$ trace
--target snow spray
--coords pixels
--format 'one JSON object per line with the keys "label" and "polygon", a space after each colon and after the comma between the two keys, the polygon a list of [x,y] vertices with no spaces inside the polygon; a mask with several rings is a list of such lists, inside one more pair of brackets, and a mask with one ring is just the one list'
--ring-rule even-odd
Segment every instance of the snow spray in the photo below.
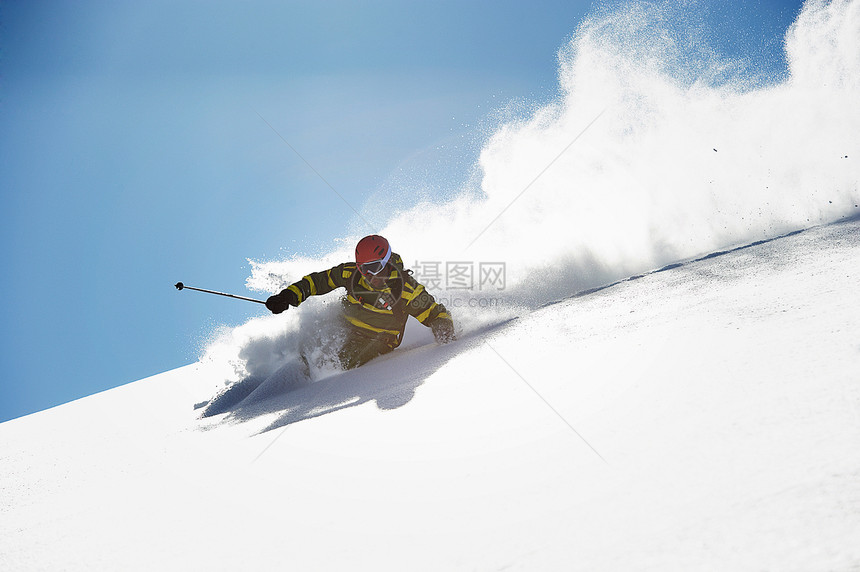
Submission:
{"label": "snow spray", "polygon": [[[432,273],[432,293],[449,300],[493,299],[493,304],[460,303],[455,317],[467,330],[505,312],[517,312],[683,259],[860,214],[860,0],[809,0],[785,35],[787,74],[768,79],[738,62],[719,57],[705,42],[701,27],[682,3],[636,3],[599,11],[582,22],[558,54],[559,95],[555,100],[518,116],[506,118],[488,135],[475,167],[476,174],[455,198],[412,207],[393,216],[380,231],[410,265]],[[327,257],[253,263],[248,288],[271,293],[306,274],[350,259],[357,236],[347,236]],[[483,289],[481,267],[503,268],[504,276]],[[458,263],[470,272],[451,287],[449,269]]]}

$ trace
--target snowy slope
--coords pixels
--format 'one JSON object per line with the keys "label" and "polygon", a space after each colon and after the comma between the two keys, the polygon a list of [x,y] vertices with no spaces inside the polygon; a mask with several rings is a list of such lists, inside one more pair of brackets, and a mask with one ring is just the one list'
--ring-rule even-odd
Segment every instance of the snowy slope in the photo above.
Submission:
{"label": "snowy slope", "polygon": [[201,412],[221,383],[204,364],[196,364],[0,425],[0,568],[7,570],[729,570],[856,570],[860,565],[860,231],[859,220],[819,228],[682,265],[559,302],[444,347],[424,345],[381,358],[359,369],[290,390],[273,388],[267,399],[202,419]]}

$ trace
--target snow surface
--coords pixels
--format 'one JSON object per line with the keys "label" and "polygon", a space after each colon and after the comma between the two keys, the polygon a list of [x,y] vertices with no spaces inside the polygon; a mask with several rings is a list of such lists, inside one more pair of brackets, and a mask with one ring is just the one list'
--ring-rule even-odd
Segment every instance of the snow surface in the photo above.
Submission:
{"label": "snow surface", "polygon": [[205,361],[0,425],[0,570],[587,570],[860,570],[860,221],[855,219],[707,257],[551,304],[507,322],[477,330],[449,346],[412,344],[361,368],[295,388],[269,384],[268,398],[234,405],[226,414],[200,416],[224,381]]}

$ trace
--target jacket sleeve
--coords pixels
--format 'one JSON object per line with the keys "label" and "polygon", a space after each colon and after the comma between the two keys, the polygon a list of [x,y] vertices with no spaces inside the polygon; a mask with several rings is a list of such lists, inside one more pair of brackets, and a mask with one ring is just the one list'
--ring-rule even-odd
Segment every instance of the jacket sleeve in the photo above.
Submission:
{"label": "jacket sleeve", "polygon": [[411,300],[407,305],[407,312],[415,317],[424,325],[430,327],[437,342],[446,343],[456,340],[453,319],[443,304],[437,303],[432,295],[419,283],[407,274],[404,292],[406,296],[411,295]]}
{"label": "jacket sleeve", "polygon": [[451,316],[443,304],[437,303],[434,297],[419,283],[410,274],[404,273],[404,289],[403,294],[407,301],[406,308],[408,314],[413,316],[420,322],[426,326],[430,327],[434,322],[441,320],[452,322]]}
{"label": "jacket sleeve", "polygon": [[326,294],[339,287],[346,287],[344,263],[325,271],[315,272],[305,276],[300,280],[292,284],[280,293],[292,306],[297,306],[306,300],[310,296]]}

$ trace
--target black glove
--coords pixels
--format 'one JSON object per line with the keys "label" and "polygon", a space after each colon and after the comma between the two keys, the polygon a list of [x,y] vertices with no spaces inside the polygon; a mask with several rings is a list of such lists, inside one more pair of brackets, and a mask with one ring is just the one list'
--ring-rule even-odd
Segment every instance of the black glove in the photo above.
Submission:
{"label": "black glove", "polygon": [[291,306],[297,306],[298,302],[295,293],[287,289],[277,294],[269,297],[266,301],[265,306],[274,314],[279,314],[286,310]]}
{"label": "black glove", "polygon": [[431,329],[436,341],[441,344],[447,343],[456,340],[453,323],[450,319],[439,318],[431,323]]}

